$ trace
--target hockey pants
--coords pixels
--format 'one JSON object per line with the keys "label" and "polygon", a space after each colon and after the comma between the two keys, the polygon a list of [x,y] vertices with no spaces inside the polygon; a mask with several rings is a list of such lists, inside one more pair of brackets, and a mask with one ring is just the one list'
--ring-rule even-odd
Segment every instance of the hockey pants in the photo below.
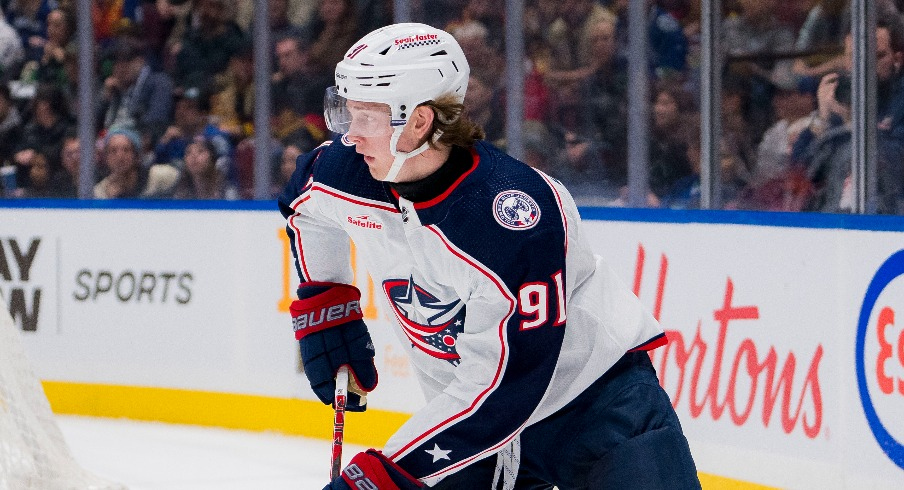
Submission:
{"label": "hockey pants", "polygon": [[[521,435],[520,465],[515,486],[516,490],[550,490],[556,487],[560,490],[643,489],[700,489],[700,485],[691,453],[677,416],[666,393],[660,386],[649,356],[644,352],[626,354],[602,377],[591,385],[578,397],[553,415],[525,429]],[[448,477],[432,488],[439,490],[491,490],[497,461],[495,455],[479,461]]]}

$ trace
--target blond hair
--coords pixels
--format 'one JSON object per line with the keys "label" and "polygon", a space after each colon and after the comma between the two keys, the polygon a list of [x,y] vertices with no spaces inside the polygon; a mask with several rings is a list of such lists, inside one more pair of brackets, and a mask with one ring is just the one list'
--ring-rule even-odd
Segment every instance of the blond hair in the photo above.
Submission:
{"label": "blond hair", "polygon": [[[468,118],[463,104],[454,95],[446,95],[422,104],[432,109],[435,116],[433,126],[427,139],[434,148],[438,145],[451,146],[471,147],[476,141],[486,138],[482,127]],[[433,142],[434,136],[437,132],[441,133],[438,140]]]}

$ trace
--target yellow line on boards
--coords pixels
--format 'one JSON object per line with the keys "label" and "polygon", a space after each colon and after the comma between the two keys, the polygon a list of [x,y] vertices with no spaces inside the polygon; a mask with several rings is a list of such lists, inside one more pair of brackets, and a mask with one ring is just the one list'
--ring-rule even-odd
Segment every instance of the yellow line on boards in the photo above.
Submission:
{"label": "yellow line on boards", "polygon": [[[43,381],[42,385],[53,411],[60,414],[116,418],[206,426],[255,431],[270,431],[328,440],[332,439],[333,409],[320,403],[307,400],[179,389],[49,381]],[[346,413],[345,442],[380,449],[392,434],[410,418],[409,414],[380,410],[370,408],[365,412]],[[700,473],[701,486],[707,490],[767,490],[772,488],[718,476]]]}
{"label": "yellow line on boards", "polygon": [[[332,440],[333,409],[320,403],[307,400],[165,388],[43,381],[44,390],[54,413],[165,422],[256,431],[271,431]],[[388,439],[411,415],[373,409],[358,413],[346,413],[345,442],[377,448],[382,447]]]}
{"label": "yellow line on boards", "polygon": [[778,490],[772,487],[761,485],[709,474],[698,472],[698,476],[700,480],[703,490]]}

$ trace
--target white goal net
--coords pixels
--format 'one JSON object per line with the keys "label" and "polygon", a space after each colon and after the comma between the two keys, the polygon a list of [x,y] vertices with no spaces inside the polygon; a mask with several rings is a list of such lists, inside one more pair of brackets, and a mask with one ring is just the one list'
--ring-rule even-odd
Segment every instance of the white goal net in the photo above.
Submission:
{"label": "white goal net", "polygon": [[75,462],[55,420],[40,383],[28,363],[20,336],[7,309],[7,303],[0,294],[0,490],[102,490],[125,489],[122,485],[109,482],[90,474]]}

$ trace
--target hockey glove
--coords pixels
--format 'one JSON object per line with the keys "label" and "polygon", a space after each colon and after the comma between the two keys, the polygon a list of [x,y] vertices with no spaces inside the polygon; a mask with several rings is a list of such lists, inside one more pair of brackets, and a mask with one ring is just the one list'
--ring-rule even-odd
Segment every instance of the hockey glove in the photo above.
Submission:
{"label": "hockey glove", "polygon": [[352,376],[349,389],[346,411],[365,411],[367,399],[361,394],[372,391],[376,387],[378,379],[374,361],[374,347],[366,327],[360,307],[360,291],[352,285],[321,282],[309,282],[300,284],[298,291],[299,298],[290,305],[296,339],[299,340],[301,356],[305,371],[314,392],[323,403],[332,405],[336,388],[335,378],[340,366],[347,365]]}
{"label": "hockey glove", "polygon": [[323,490],[355,490],[359,489],[378,490],[419,490],[427,487],[376,450],[371,449],[353,457],[348,466],[343,470],[341,475],[328,484]]}

